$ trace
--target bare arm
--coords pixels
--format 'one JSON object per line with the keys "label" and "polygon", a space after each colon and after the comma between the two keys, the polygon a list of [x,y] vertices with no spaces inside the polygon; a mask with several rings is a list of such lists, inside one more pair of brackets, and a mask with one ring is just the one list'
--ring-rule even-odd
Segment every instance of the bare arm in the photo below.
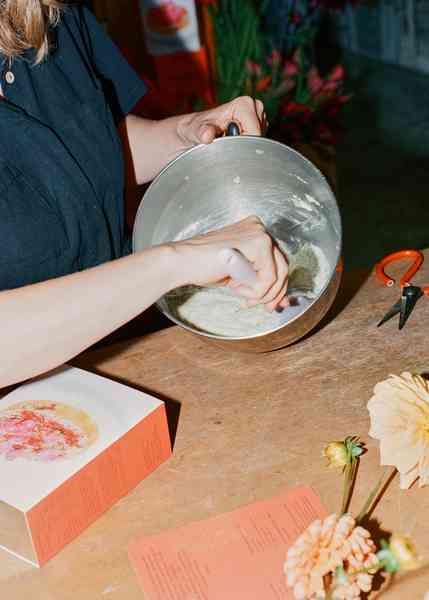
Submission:
{"label": "bare arm", "polygon": [[128,115],[119,130],[126,151],[127,171],[130,175],[129,180],[138,184],[143,184],[153,179],[162,169],[165,165],[190,146],[179,135],[180,126],[183,121],[183,117],[174,117],[158,121],[146,119],[132,115]]}
{"label": "bare arm", "polygon": [[223,132],[231,121],[236,121],[241,127],[241,133],[259,135],[261,131],[261,125],[264,119],[262,103],[247,97],[242,97],[210,110],[156,121],[146,119],[129,114],[119,129],[128,155],[127,171],[133,175],[129,178],[139,184],[150,181],[160,172],[165,165],[185,150],[198,143],[210,143],[217,136]]}
{"label": "bare arm", "polygon": [[271,310],[278,304],[284,302],[287,284],[287,262],[274,246],[271,239],[258,219],[251,217],[238,223],[209,234],[181,242],[157,246],[136,254],[78,273],[14,290],[0,292],[0,388],[16,383],[59,366],[143,311],[169,290],[190,283],[202,285],[219,282],[232,285],[240,294],[240,286],[228,279],[228,267],[220,258],[220,249],[237,248],[252,263],[257,274],[257,281],[252,287],[241,290],[244,297],[260,301]]}
{"label": "bare arm", "polygon": [[140,313],[176,284],[171,267],[171,247],[155,247],[143,253],[130,256],[78,273],[41,283],[0,293],[0,326],[2,333],[0,340],[0,388],[36,375],[62,364]]}

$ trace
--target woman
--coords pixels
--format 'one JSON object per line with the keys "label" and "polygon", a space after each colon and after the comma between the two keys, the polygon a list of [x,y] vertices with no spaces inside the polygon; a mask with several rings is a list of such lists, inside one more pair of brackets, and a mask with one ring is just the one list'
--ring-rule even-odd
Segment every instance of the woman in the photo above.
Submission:
{"label": "woman", "polygon": [[[0,51],[3,56],[0,110],[0,282],[0,388],[38,374],[63,363],[143,311],[165,293],[183,284],[230,284],[251,303],[263,303],[269,310],[286,305],[287,262],[255,216],[202,237],[154,247],[141,253],[130,255],[129,239],[125,235],[123,204],[124,171],[122,149],[116,126],[121,130],[130,151],[136,182],[141,183],[151,180],[169,160],[196,143],[210,143],[232,119],[240,123],[243,133],[259,134],[264,107],[248,98],[241,98],[212,110],[159,121],[147,120],[128,114],[145,91],[145,87],[100,28],[89,11],[77,5],[66,6],[57,0],[3,0],[0,4]],[[253,264],[258,276],[254,286],[246,288],[227,278],[226,266],[218,257],[223,248],[237,248]]]}

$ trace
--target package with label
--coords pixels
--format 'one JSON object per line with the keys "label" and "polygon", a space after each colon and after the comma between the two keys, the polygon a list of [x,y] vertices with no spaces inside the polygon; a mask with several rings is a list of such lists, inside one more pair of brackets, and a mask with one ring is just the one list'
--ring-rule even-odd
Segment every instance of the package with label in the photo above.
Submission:
{"label": "package with label", "polygon": [[0,548],[36,566],[41,566],[168,458],[172,454],[165,405],[156,398],[100,376],[75,368],[65,367],[20,386],[0,400]]}

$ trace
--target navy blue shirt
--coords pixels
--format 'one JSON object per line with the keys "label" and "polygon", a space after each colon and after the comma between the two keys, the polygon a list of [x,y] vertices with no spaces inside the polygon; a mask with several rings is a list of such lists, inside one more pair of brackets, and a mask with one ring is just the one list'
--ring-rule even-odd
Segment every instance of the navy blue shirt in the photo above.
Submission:
{"label": "navy blue shirt", "polygon": [[130,111],[145,92],[145,86],[128,64],[88,10],[81,7],[68,7],[59,25],[52,30],[53,48],[48,58],[39,65],[34,65],[34,51],[27,51],[23,57],[3,66],[1,85],[5,99],[0,102],[0,290],[13,288],[82,270],[121,256],[130,249],[125,229],[123,200],[124,172],[122,149],[115,125]]}

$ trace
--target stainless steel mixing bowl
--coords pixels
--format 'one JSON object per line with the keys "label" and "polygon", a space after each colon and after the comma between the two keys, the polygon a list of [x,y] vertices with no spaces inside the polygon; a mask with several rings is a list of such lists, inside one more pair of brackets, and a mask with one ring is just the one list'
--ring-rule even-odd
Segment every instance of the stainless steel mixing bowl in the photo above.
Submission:
{"label": "stainless steel mixing bowl", "polygon": [[221,137],[208,145],[197,146],[183,153],[166,167],[152,183],[146,192],[139,207],[133,231],[133,251],[139,251],[153,245],[178,239],[183,239],[227,225],[253,214],[258,215],[275,238],[285,241],[292,248],[306,241],[318,246],[323,252],[329,264],[329,275],[323,288],[306,310],[293,319],[274,329],[254,336],[238,337],[227,337],[202,332],[182,322],[170,311],[165,299],[160,299],[157,305],[166,316],[183,328],[227,349],[248,352],[266,352],[289,345],[309,332],[323,317],[333,302],[340,282],[341,226],[339,210],[333,193],[325,178],[313,164],[296,151],[278,142],[255,136]]}

